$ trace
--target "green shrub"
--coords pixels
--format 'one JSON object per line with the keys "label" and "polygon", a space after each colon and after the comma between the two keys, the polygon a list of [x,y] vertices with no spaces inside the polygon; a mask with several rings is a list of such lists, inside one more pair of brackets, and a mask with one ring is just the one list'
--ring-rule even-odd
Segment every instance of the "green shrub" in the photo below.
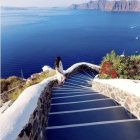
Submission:
{"label": "green shrub", "polygon": [[26,81],[21,78],[14,76],[12,76],[6,79],[0,79],[1,89],[1,93],[6,92],[4,91],[9,91],[9,90],[18,86],[25,83],[25,82]]}
{"label": "green shrub", "polygon": [[54,75],[55,75],[56,71],[55,73],[55,70],[52,70],[48,72],[44,72],[33,74],[31,78],[29,78],[29,79],[26,83],[26,85],[27,87],[38,83],[45,79],[46,78],[50,77]]}
{"label": "green shrub", "polygon": [[2,95],[2,101],[5,102],[11,100],[16,100],[19,95],[20,95],[23,90],[32,85],[36,84],[40,82],[46,78],[53,76],[56,73],[55,70],[52,70],[48,72],[44,72],[33,74],[32,77],[28,78],[28,80],[26,81],[21,78],[14,76],[12,76],[6,79],[0,79],[1,89],[1,93],[5,93],[3,94]]}
{"label": "green shrub", "polygon": [[[133,79],[140,80],[140,55],[136,55],[128,56],[128,57],[117,55],[114,51],[110,51],[112,52],[108,54],[103,58],[101,65],[101,68],[99,76],[101,78],[107,79],[108,78],[116,78]],[[109,64],[111,65],[108,65]],[[108,66],[105,66],[106,65]]]}

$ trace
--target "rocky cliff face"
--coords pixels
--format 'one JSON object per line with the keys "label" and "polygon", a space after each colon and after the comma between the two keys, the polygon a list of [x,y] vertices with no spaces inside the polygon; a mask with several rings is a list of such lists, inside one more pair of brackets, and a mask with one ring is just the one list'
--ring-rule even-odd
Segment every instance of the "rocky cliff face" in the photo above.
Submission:
{"label": "rocky cliff face", "polygon": [[105,0],[98,0],[94,1],[91,1],[87,3],[79,4],[74,4],[70,7],[73,9],[92,9],[96,10],[109,11],[140,11],[140,1],[136,0],[111,0],[113,1]]}

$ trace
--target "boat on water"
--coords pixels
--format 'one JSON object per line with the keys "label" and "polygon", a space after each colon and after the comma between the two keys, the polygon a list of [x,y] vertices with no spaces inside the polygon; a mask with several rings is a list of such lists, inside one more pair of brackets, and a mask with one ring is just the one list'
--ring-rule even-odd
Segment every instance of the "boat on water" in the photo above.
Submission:
{"label": "boat on water", "polygon": [[138,26],[132,26],[129,28],[133,29],[137,27]]}
{"label": "boat on water", "polygon": [[139,38],[139,36],[136,36],[136,40],[140,39]]}
{"label": "boat on water", "polygon": [[125,57],[125,49],[120,56],[123,57]]}

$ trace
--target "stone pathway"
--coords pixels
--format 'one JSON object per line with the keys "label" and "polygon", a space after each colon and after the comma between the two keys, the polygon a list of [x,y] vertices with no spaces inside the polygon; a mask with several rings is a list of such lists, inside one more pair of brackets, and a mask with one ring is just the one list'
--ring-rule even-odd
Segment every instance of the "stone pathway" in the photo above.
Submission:
{"label": "stone pathway", "polygon": [[94,74],[92,73],[83,72],[74,75],[67,79],[63,87],[58,87],[54,88],[52,94],[52,98],[51,109],[49,115],[48,127],[46,129],[46,140],[140,140],[140,121],[135,118],[131,118],[127,112],[123,107],[119,105],[113,100],[91,89],[91,84]]}

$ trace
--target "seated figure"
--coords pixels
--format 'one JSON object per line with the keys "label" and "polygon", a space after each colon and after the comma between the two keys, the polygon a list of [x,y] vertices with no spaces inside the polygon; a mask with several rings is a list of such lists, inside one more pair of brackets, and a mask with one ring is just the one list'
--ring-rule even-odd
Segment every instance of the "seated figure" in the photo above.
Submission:
{"label": "seated figure", "polygon": [[60,57],[56,57],[55,62],[55,68],[57,76],[58,82],[59,85],[63,85],[66,78],[64,74],[63,67],[61,60],[61,58]]}

